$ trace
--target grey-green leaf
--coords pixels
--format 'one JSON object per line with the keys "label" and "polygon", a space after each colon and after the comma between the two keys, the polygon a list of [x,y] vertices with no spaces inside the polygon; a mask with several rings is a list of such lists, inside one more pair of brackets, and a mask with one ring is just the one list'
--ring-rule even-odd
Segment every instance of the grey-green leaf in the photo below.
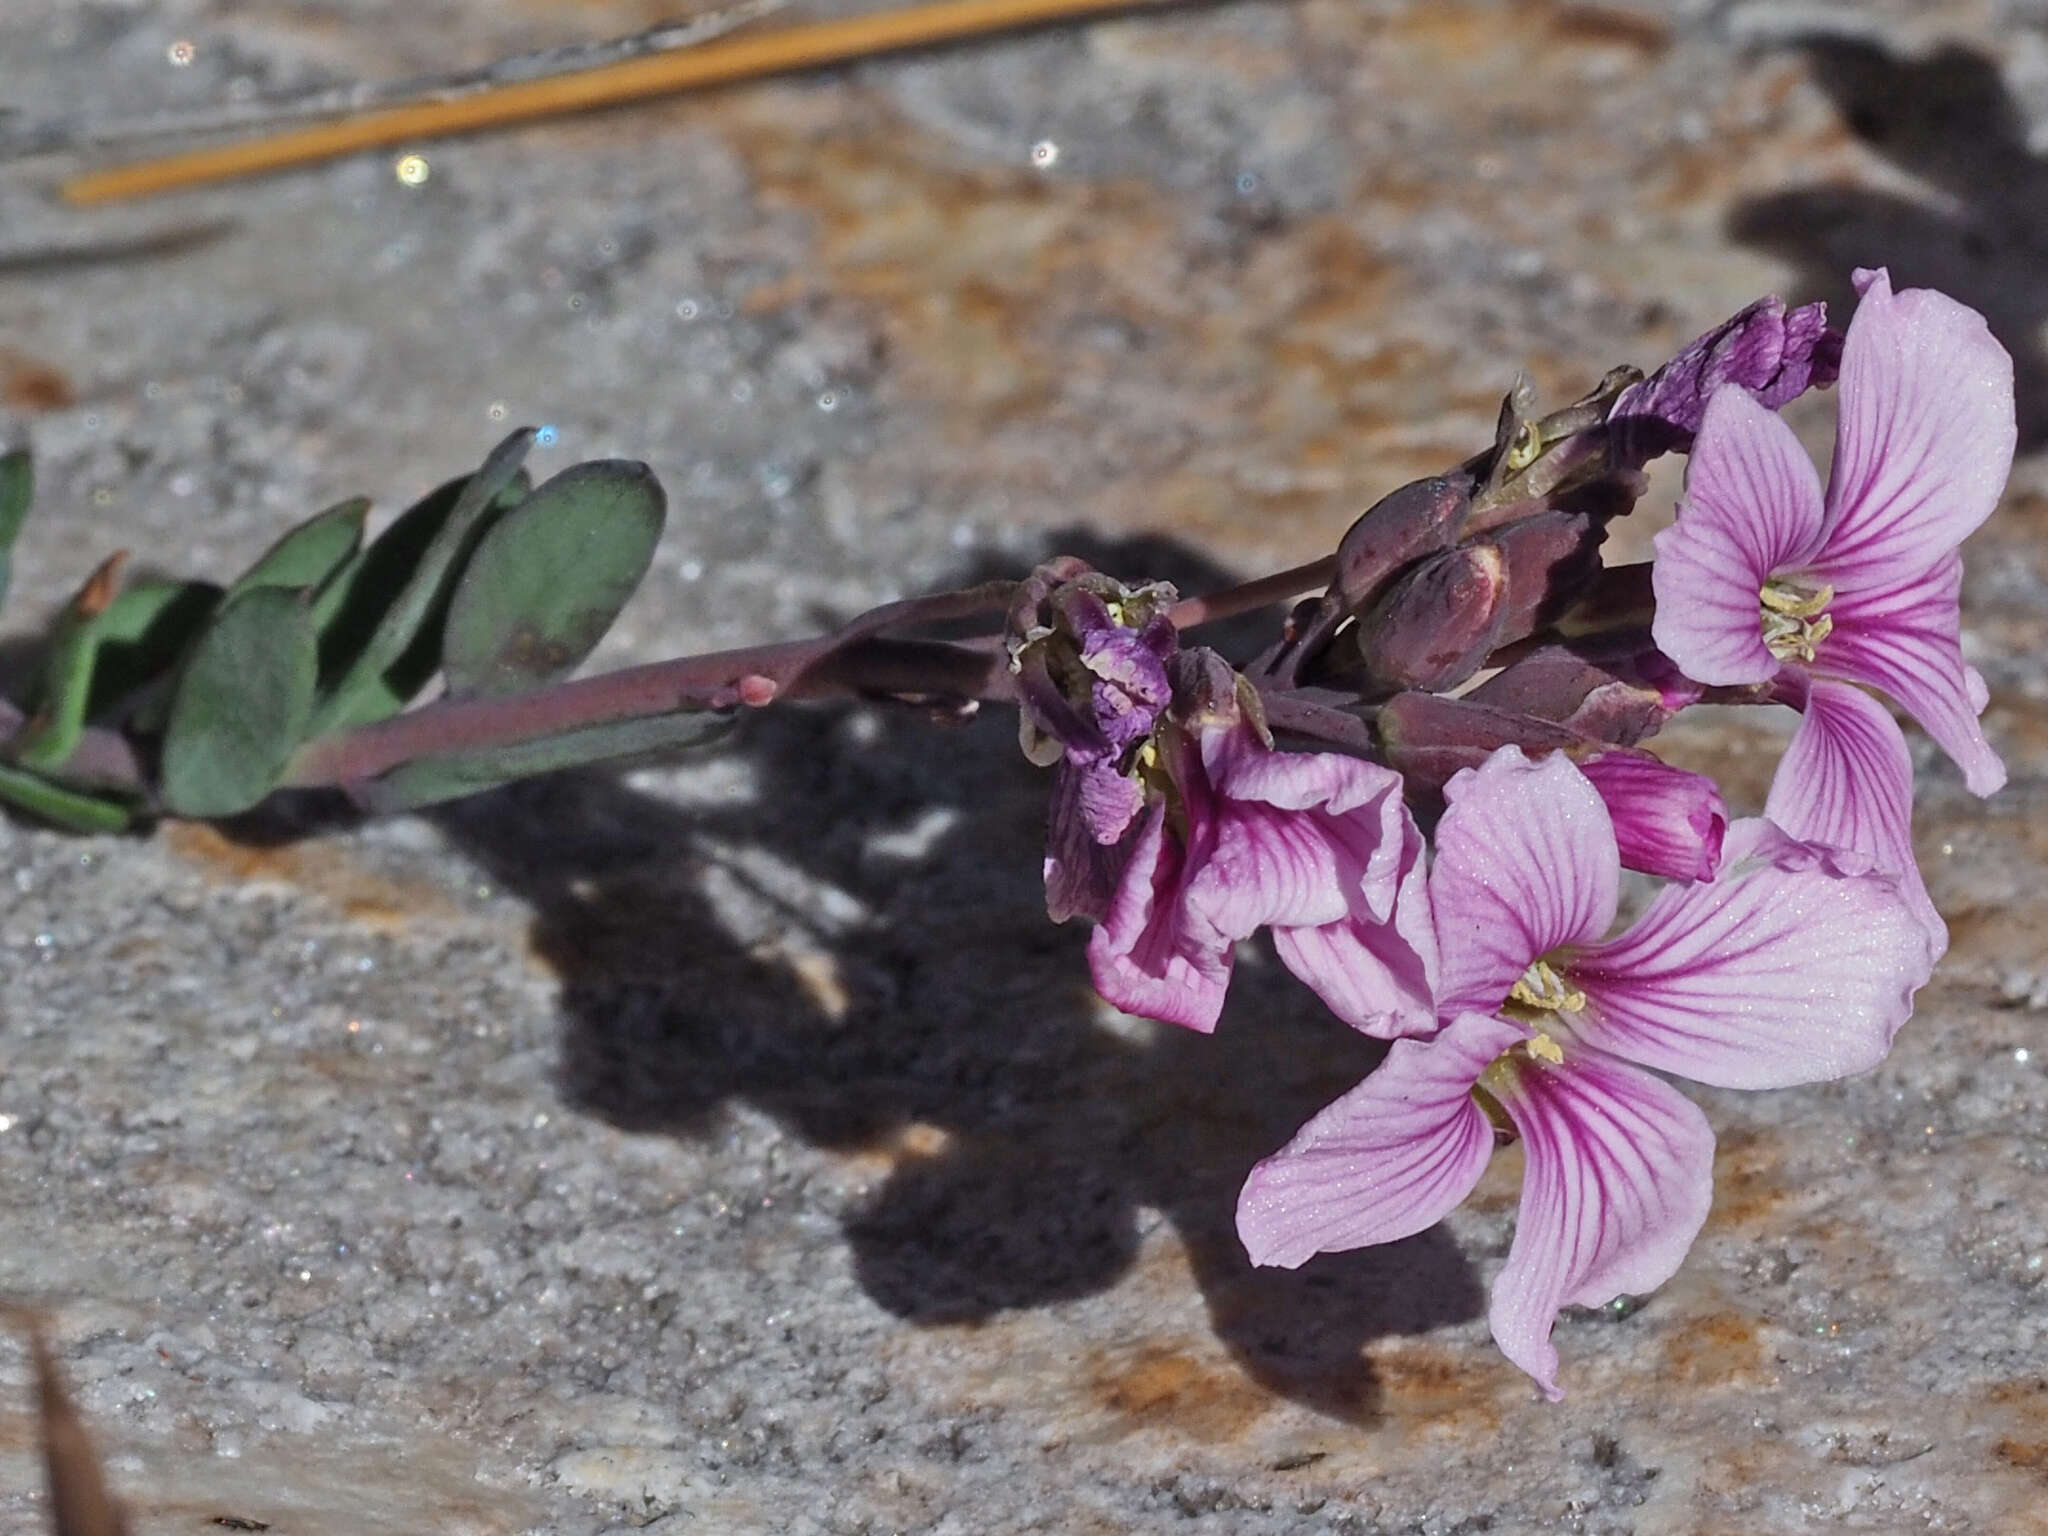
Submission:
{"label": "grey-green leaf", "polygon": [[231,598],[258,587],[317,588],[354,556],[360,546],[370,502],[360,496],[330,507],[288,531],[230,587]]}
{"label": "grey-green leaf", "polygon": [[518,780],[568,768],[626,760],[660,752],[703,745],[725,733],[734,722],[730,712],[699,711],[631,718],[505,746],[422,757],[408,762],[357,790],[371,809],[381,813],[429,805],[466,796]]}
{"label": "grey-green leaf", "polygon": [[453,695],[493,696],[533,689],[567,676],[591,653],[632,595],[650,565],[665,522],[665,500],[658,481],[644,463],[601,461],[574,465],[537,488],[519,506],[499,519],[480,540],[455,588],[443,634],[441,662]]}
{"label": "grey-green leaf", "polygon": [[279,781],[289,756],[308,731],[317,680],[317,643],[304,595],[281,587],[257,587],[223,606],[198,640],[177,681],[163,745],[160,792],[165,807],[181,816],[208,817],[237,814],[259,803]]}
{"label": "grey-green leaf", "polygon": [[[331,608],[324,592],[315,607],[329,666],[313,723],[317,734],[380,718],[401,707],[433,673],[435,657],[416,648],[424,630],[431,634],[455,576],[486,519],[494,513],[533,444],[536,429],[522,428],[505,439],[476,472],[454,487],[445,487],[406,515],[366,551],[354,570],[336,574],[348,586]],[[431,530],[416,556],[411,541]],[[451,489],[453,499],[435,506]]]}
{"label": "grey-green leaf", "polygon": [[0,455],[0,603],[4,603],[11,577],[11,551],[32,504],[34,485],[32,459],[27,450],[14,450]]}

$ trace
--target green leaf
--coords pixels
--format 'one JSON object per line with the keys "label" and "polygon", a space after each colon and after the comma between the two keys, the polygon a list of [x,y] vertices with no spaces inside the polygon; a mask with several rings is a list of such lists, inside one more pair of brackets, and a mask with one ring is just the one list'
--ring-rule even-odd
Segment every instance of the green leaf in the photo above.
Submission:
{"label": "green leaf", "polygon": [[71,755],[82,733],[91,692],[91,681],[99,640],[99,625],[115,603],[128,553],[121,550],[105,560],[78,589],[53,626],[34,715],[12,745],[11,757],[28,768],[54,768]]}
{"label": "green leaf", "polygon": [[149,580],[120,593],[94,614],[82,595],[56,624],[46,662],[37,715],[14,744],[12,757],[25,767],[48,770],[61,768],[75,750],[85,723],[172,669],[220,597],[220,589],[210,583]]}
{"label": "green leaf", "polygon": [[11,577],[11,549],[19,534],[32,504],[34,484],[32,457],[27,450],[14,450],[0,455],[0,603],[4,603]]}
{"label": "green leaf", "polygon": [[130,808],[116,800],[100,798],[52,784],[28,772],[0,765],[0,799],[63,829],[83,833],[105,833],[125,830],[133,819]]}
{"label": "green leaf", "polygon": [[304,595],[281,587],[258,587],[223,605],[197,641],[177,680],[162,750],[161,797],[168,810],[190,817],[228,816],[253,807],[276,785],[294,748],[304,738],[312,712],[317,680],[317,642]]}
{"label": "green leaf", "polygon": [[370,502],[360,496],[330,507],[288,531],[230,587],[231,598],[258,587],[317,588],[336,572],[359,550]]}
{"label": "green leaf", "polygon": [[152,579],[140,582],[117,597],[97,623],[97,653],[92,670],[86,718],[93,719],[156,679],[168,679],[182,660],[187,649],[222,599],[221,589],[211,582]]}
{"label": "green leaf", "polygon": [[648,571],[665,522],[665,500],[658,482],[646,465],[616,460],[575,465],[552,478],[489,528],[464,568],[449,606],[440,659],[453,695],[490,696],[521,692],[567,677],[595,648]]}
{"label": "green leaf", "polygon": [[456,575],[488,520],[502,510],[501,496],[516,482],[521,462],[533,445],[535,429],[523,428],[507,437],[471,477],[445,485],[406,513],[358,559],[333,577],[340,591],[320,593],[311,616],[320,633],[322,687],[313,725],[318,734],[384,717],[402,707],[432,675],[438,664],[439,619]]}
{"label": "green leaf", "polygon": [[654,753],[706,744],[731,728],[734,717],[728,712],[699,711],[635,717],[505,746],[417,758],[368,783],[364,795],[372,810],[386,812],[429,805],[473,794],[520,779],[573,767],[615,762]]}

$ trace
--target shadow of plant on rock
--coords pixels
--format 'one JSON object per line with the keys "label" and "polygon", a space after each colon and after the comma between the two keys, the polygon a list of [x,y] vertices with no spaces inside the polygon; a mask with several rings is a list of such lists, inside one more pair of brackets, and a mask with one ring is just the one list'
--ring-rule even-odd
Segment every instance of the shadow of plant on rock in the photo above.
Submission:
{"label": "shadow of plant on rock", "polygon": [[1859,141],[1940,193],[1941,202],[1842,182],[1798,189],[1745,200],[1732,211],[1726,224],[1731,238],[1798,264],[1798,299],[1824,298],[1838,324],[1853,312],[1855,296],[1848,277],[1856,266],[1888,265],[1896,285],[1939,288],[1980,311],[2015,359],[2020,449],[2048,443],[2048,357],[2043,356],[2042,327],[2048,320],[2048,158],[2029,148],[2023,114],[2006,91],[1994,60],[1954,43],[1917,58],[1895,54],[1868,40],[1817,35],[1797,40],[1820,84]]}
{"label": "shadow of plant on rock", "polygon": [[[1356,1423],[1376,1417],[1379,1391],[1362,1348],[1373,1339],[1475,1318],[1484,1302],[1470,1268],[1446,1236],[1434,1231],[1386,1248],[1317,1259],[1300,1271],[1252,1270],[1233,1232],[1235,1193],[1249,1167],[1376,1062],[1383,1048],[1341,1026],[1267,954],[1243,965],[1219,1031],[1207,1038],[1168,1026],[1114,1027],[1087,986],[1084,928],[1047,922],[1039,874],[1046,782],[1020,758],[1007,711],[951,729],[903,714],[823,708],[762,714],[718,758],[735,798],[692,808],[639,793],[599,774],[561,775],[444,809],[441,825],[535,909],[535,945],[562,976],[564,1096],[622,1129],[695,1136],[716,1128],[720,1106],[743,1099],[814,1145],[843,1150],[894,1146],[893,1173],[843,1218],[860,1283],[879,1305],[918,1324],[962,1323],[1096,1293],[1116,1283],[1137,1256],[1142,1210],[1162,1212],[1184,1243],[1218,1337],[1265,1388]],[[1161,549],[1079,549],[1115,573],[1220,580]]]}

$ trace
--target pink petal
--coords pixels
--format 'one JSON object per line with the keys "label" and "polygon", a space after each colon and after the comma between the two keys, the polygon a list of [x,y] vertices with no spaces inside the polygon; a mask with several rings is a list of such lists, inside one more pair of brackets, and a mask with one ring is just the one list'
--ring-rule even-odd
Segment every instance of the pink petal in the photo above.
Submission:
{"label": "pink petal", "polygon": [[1599,794],[1611,817],[1623,867],[1676,880],[1710,880],[1720,865],[1727,822],[1726,807],[1712,779],[1670,766],[1644,750],[1617,749],[1595,753],[1577,764]]}
{"label": "pink petal", "polygon": [[1248,726],[1204,731],[1200,751],[1213,793],[1214,838],[1189,883],[1189,897],[1222,932],[1241,939],[1263,925],[1314,926],[1357,916],[1383,921],[1391,915],[1402,870],[1406,830],[1410,824],[1398,773],[1342,753],[1278,752],[1263,745]]}
{"label": "pink petal", "polygon": [[1739,386],[1726,385],[1711,397],[1689,461],[1685,493],[1674,526],[1656,535],[1652,582],[1656,605],[1651,633],[1658,647],[1692,680],[1713,685],[1753,684],[1774,677],[1780,665],[1763,643],[1759,593],[1774,573],[1802,568],[1819,547],[1823,499],[1817,473],[1789,427]]}
{"label": "pink petal", "polygon": [[1213,929],[1234,941],[1270,924],[1282,959],[1350,1025],[1387,1038],[1434,1030],[1435,945],[1423,872],[1423,841],[1403,801],[1401,777],[1384,767],[1342,754],[1277,752],[1265,746],[1247,726],[1204,732],[1200,749],[1212,792],[1213,833],[1187,883],[1187,902]]}
{"label": "pink petal", "polygon": [[1822,558],[1816,567],[1839,591],[1895,583],[1919,574],[1956,548],[1992,512],[2008,477],[2016,440],[2012,360],[1978,313],[1943,294],[1922,288],[1893,294],[1886,271],[1857,272],[1861,301],[1846,333],[1839,385],[1839,417]]}
{"label": "pink petal", "polygon": [[1479,768],[1462,770],[1444,787],[1448,808],[1439,824],[1429,890],[1439,945],[1439,1014],[1497,1009],[1531,962],[1557,947],[1601,937],[1615,919],[1619,859],[1610,817],[1590,783],[1561,753],[1531,763],[1516,746],[1498,748]]}
{"label": "pink petal", "polygon": [[1587,996],[1587,1008],[1568,1023],[1581,1042],[1651,1068],[1721,1087],[1764,1089],[1837,1078],[1867,1070],[1882,1060],[1933,966],[1924,931],[1893,878],[1873,872],[1865,858],[1793,840],[1763,820],[1738,822],[1728,842],[1728,865],[1713,882],[1665,888],[1628,932],[1573,957],[1567,979]]}
{"label": "pink petal", "polygon": [[1258,1164],[1246,1180],[1237,1208],[1237,1230],[1254,1264],[1297,1267],[1318,1252],[1344,1250],[1397,1240],[1433,1225],[1463,1200],[1482,1174],[1494,1144],[1493,1127],[1470,1093],[1480,1071],[1528,1032],[1494,1017],[1467,1013],[1429,1040],[1397,1040],[1384,1061],[1363,1083],[1316,1114],[1282,1150]]}
{"label": "pink petal", "polygon": [[1399,841],[1402,863],[1391,921],[1352,918],[1319,926],[1275,926],[1272,936],[1279,958],[1345,1022],[1366,1033],[1388,1039],[1433,1032],[1437,1026],[1435,1002],[1437,955],[1433,918],[1429,903],[1421,834],[1405,815]]}
{"label": "pink petal", "polygon": [[1232,944],[1181,899],[1185,852],[1165,828],[1165,806],[1155,805],[1139,831],[1104,919],[1091,936],[1088,954],[1094,986],[1105,999],[1126,1011],[1210,1033],[1218,1021],[1234,959]]}
{"label": "pink petal", "polygon": [[1963,570],[1960,556],[1949,555],[1925,573],[1888,587],[1866,587],[1838,595],[1828,609],[1834,628],[1818,649],[1815,669],[1881,688],[1909,712],[1963,770],[1968,787],[1980,797],[1994,793],[2006,783],[2005,766],[1987,742],[1978,719],[1986,700],[1982,679],[1962,661],[1958,598]]}
{"label": "pink petal", "polygon": [[1508,1259],[1493,1285],[1489,1324],[1499,1346],[1554,1401],[1563,1395],[1555,1380],[1558,1357],[1549,1335],[1561,1305],[1601,1306],[1618,1295],[1650,1292],[1675,1273],[1706,1217],[1711,1201],[1713,1134],[1702,1112],[1667,1084],[1586,1047],[1569,1045],[1559,1066],[1525,1058],[1488,1082],[1525,1141],[1526,1161],[1518,1224]]}
{"label": "pink petal", "polygon": [[1852,686],[1818,679],[1811,684],[1800,724],[1778,767],[1765,806],[1765,816],[1795,839],[1851,851],[1869,859],[1875,869],[1896,879],[1907,904],[1926,933],[1936,959],[1947,947],[1947,931],[1925,890],[1914,855],[1911,836],[1912,763],[1901,731],[1882,705]]}

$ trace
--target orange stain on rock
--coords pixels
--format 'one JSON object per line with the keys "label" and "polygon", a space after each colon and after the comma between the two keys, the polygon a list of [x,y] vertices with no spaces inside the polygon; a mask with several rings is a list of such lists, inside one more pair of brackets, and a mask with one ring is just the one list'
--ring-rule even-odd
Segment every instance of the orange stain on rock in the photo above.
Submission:
{"label": "orange stain on rock", "polygon": [[1768,1356],[1760,1337],[1760,1320],[1732,1311],[1722,1311],[1685,1319],[1663,1340],[1663,1370],[1670,1381],[1692,1388],[1762,1385],[1769,1380]]}
{"label": "orange stain on rock", "polygon": [[452,915],[456,909],[444,893],[425,884],[401,884],[355,865],[335,842],[266,847],[234,842],[208,823],[171,822],[162,833],[166,846],[220,880],[241,883],[272,882],[290,887],[327,902],[348,919],[383,932],[404,932],[418,917]]}
{"label": "orange stain on rock", "polygon": [[1404,1339],[1380,1343],[1365,1352],[1379,1387],[1380,1416],[1386,1424],[1437,1429],[1497,1429],[1505,1406],[1528,1400],[1528,1379],[1492,1352],[1490,1344],[1479,1350],[1458,1350],[1423,1341]]}
{"label": "orange stain on rock", "polygon": [[57,368],[29,355],[10,348],[0,347],[0,404],[29,414],[67,409],[78,403],[76,393],[69,379]]}
{"label": "orange stain on rock", "polygon": [[1764,1227],[1792,1194],[1778,1175],[1783,1149],[1770,1137],[1756,1132],[1734,1131],[1723,1136],[1717,1148],[1714,1169],[1714,1199],[1705,1229],[1710,1232],[1738,1231]]}
{"label": "orange stain on rock", "polygon": [[1099,1406],[1115,1417],[1115,1432],[1124,1433],[1152,1427],[1169,1427],[1175,1434],[1206,1443],[1219,1444],[1237,1440],[1276,1405],[1276,1397],[1234,1366],[1200,1360],[1188,1349],[1154,1342],[1095,1361],[1089,1376],[1089,1390]]}

